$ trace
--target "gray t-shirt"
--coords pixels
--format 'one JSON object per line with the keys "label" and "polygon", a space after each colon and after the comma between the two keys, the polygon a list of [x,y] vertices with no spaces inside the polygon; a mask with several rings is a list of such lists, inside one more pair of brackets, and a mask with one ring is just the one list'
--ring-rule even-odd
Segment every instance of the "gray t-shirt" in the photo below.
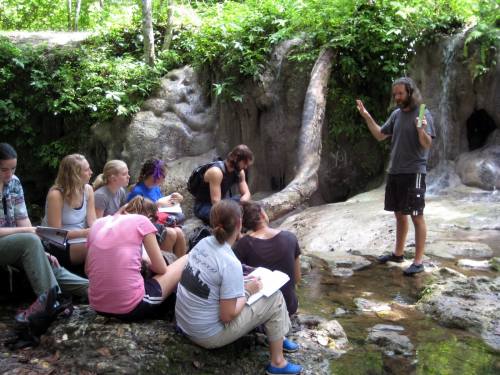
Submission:
{"label": "gray t-shirt", "polygon": [[241,264],[234,254],[230,246],[226,243],[222,245],[212,236],[203,239],[191,250],[188,256],[188,262],[183,272],[178,286],[175,310],[177,324],[187,335],[196,338],[209,338],[224,330],[224,325],[220,318],[220,300],[244,297],[244,284]]}
{"label": "gray t-shirt", "polygon": [[116,213],[122,205],[126,204],[126,198],[127,194],[124,188],[120,188],[116,193],[112,193],[107,186],[103,186],[96,190],[94,194],[95,204],[95,208],[98,209],[103,210],[103,216],[112,215]]}
{"label": "gray t-shirt", "polygon": [[[389,118],[381,128],[381,132],[387,135],[391,135],[391,152],[388,174],[426,173],[426,168],[429,151],[421,146],[418,137],[415,120],[418,117],[419,107],[407,112],[397,109],[392,112]],[[426,132],[433,138],[435,137],[433,122],[430,112],[426,110],[425,115],[427,122]]]}

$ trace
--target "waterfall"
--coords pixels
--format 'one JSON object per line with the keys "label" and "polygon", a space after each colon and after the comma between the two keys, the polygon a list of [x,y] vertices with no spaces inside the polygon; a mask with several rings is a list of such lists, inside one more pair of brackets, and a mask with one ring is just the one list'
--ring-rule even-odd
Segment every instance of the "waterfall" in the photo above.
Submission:
{"label": "waterfall", "polygon": [[447,39],[444,46],[442,54],[442,59],[443,71],[441,81],[441,92],[438,109],[438,126],[436,126],[438,138],[433,147],[437,147],[437,154],[438,164],[428,175],[428,194],[439,194],[444,189],[456,186],[460,183],[460,179],[455,172],[455,165],[453,161],[453,156],[449,142],[452,137],[451,133],[454,125],[451,106],[453,89],[456,78],[456,70],[454,66],[457,54],[463,50],[460,47],[465,35],[469,28],[467,28]]}

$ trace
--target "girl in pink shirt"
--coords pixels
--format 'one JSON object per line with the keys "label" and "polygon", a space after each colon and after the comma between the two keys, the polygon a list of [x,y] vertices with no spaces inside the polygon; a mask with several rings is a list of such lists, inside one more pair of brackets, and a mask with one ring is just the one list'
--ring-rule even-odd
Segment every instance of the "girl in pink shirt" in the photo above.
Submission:
{"label": "girl in pink shirt", "polygon": [[[87,241],[88,251],[86,262],[86,270],[89,280],[89,300],[92,307],[99,313],[113,316],[127,320],[136,320],[151,317],[157,312],[159,307],[169,294],[175,291],[187,259],[183,257],[168,266],[165,262],[155,236],[156,229],[151,221],[156,219],[157,207],[153,202],[146,198],[139,196],[130,201],[126,206],[113,216],[107,216],[97,220],[91,228]],[[141,261],[143,257],[142,251],[143,246],[149,258],[149,266],[155,275],[151,278],[145,280],[141,274]]]}

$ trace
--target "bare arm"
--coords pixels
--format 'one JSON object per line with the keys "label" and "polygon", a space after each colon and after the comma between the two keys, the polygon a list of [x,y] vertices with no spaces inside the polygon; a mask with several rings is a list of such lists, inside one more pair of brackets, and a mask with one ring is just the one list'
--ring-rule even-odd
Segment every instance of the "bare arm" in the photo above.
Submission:
{"label": "bare arm", "polygon": [[[220,299],[220,319],[225,323],[231,322],[234,318],[238,316],[243,309],[247,301],[246,297],[238,297],[240,298],[226,299]],[[259,278],[245,284],[245,290],[251,295],[259,291],[262,287],[262,283]]]}
{"label": "bare arm", "polygon": [[144,237],[143,242],[146,251],[150,259],[151,263],[150,267],[152,271],[158,275],[166,274],[167,270],[167,266],[163,257],[154,233],[149,233]]}
{"label": "bare arm", "polygon": [[221,185],[223,177],[222,171],[218,167],[213,167],[208,169],[205,173],[204,177],[204,181],[208,183],[210,188],[211,204],[215,204],[221,200]]}
{"label": "bare arm", "polygon": [[95,207],[96,218],[102,218],[104,213],[104,209],[96,208]]}
{"label": "bare arm", "polygon": [[296,284],[300,283],[301,279],[301,271],[300,256],[299,256],[295,259],[294,268],[295,284]]}
{"label": "bare arm", "polygon": [[238,316],[243,309],[245,305],[246,301],[246,297],[238,297],[240,298],[226,299],[220,299],[220,318],[222,322],[227,323],[231,322],[234,318]]}
{"label": "bare arm", "polygon": [[[427,126],[427,121],[425,117],[422,120],[422,126],[419,128],[418,126],[416,127],[418,135],[420,145],[425,149],[429,149],[431,147],[432,143],[432,137],[428,134],[426,130]],[[416,119],[416,126],[418,122],[418,116]]]}
{"label": "bare arm", "polygon": [[245,171],[241,170],[239,174],[240,179],[239,186],[239,191],[241,196],[240,199],[242,201],[249,201],[251,198],[251,194],[247,185]]}
{"label": "bare arm", "polygon": [[92,226],[96,219],[95,201],[94,197],[94,193],[93,189],[91,185],[87,184],[85,187],[88,196],[87,207],[86,220],[87,218],[87,224],[89,228]]}
{"label": "bare arm", "polygon": [[26,217],[26,218],[18,220],[16,220],[16,226],[14,227],[1,227],[0,230],[0,237],[6,236],[11,234],[22,233],[35,233],[36,229],[37,228],[33,227],[29,218],[30,217]]}
{"label": "bare arm", "polygon": [[371,133],[376,140],[380,141],[384,140],[390,136],[387,135],[382,133],[381,131],[381,127],[375,122],[370,114],[365,108],[361,100],[356,100],[357,108],[361,116],[362,116],[366,123]]}
{"label": "bare arm", "polygon": [[22,233],[35,233],[36,228],[31,226],[18,226],[14,227],[4,227],[0,228],[0,237],[2,237],[13,234]]}

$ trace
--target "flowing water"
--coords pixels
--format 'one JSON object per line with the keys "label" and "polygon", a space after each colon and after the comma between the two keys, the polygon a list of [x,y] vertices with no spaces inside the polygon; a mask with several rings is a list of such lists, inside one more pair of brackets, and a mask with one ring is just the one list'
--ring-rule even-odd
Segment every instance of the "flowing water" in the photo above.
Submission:
{"label": "flowing water", "polygon": [[[419,294],[425,287],[427,276],[421,275],[412,278],[404,277],[399,268],[373,264],[368,268],[354,273],[353,277],[341,278],[332,276],[327,266],[323,264],[304,276],[299,292],[300,312],[315,314],[330,319],[337,319],[344,328],[352,347],[350,351],[331,363],[331,374],[500,374],[500,353],[495,352],[484,344],[479,336],[462,330],[444,328],[414,308]],[[389,324],[403,326],[405,330],[402,334],[410,339],[415,348],[414,356],[392,356],[384,354],[380,348],[366,342],[369,328],[377,324]],[[359,313],[354,302],[355,297],[390,304],[391,313]],[[492,272],[477,272],[464,272],[469,275],[478,274],[493,276]],[[441,261],[442,265],[454,267],[454,261]],[[338,308],[345,310],[345,314],[341,315],[336,314]]]}

